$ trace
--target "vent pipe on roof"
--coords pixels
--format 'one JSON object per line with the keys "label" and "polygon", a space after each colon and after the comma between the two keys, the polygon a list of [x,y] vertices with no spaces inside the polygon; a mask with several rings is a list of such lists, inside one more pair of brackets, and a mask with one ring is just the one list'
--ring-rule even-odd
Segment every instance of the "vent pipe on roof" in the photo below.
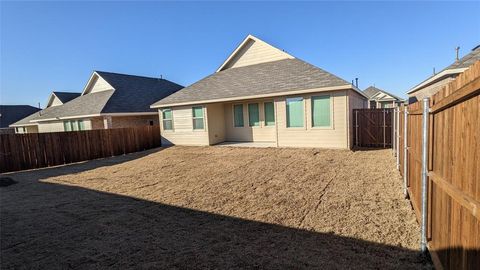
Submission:
{"label": "vent pipe on roof", "polygon": [[358,89],[358,78],[355,78],[355,85]]}
{"label": "vent pipe on roof", "polygon": [[437,74],[436,73],[435,67],[433,67],[433,75]]}
{"label": "vent pipe on roof", "polygon": [[456,61],[460,60],[459,59],[459,53],[460,47],[458,46],[455,48],[456,52]]}

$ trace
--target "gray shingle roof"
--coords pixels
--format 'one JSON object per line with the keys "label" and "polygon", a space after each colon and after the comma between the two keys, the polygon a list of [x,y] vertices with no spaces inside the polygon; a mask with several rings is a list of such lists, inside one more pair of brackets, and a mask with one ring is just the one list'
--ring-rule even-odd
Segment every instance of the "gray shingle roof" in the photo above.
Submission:
{"label": "gray shingle roof", "polygon": [[13,123],[31,114],[40,110],[41,109],[28,105],[0,105],[0,128],[6,128]]}
{"label": "gray shingle roof", "polygon": [[288,91],[302,90],[325,87],[350,85],[350,83],[336,76],[310,64],[298,59],[285,59],[271,62],[229,69],[218,72],[208,76],[201,80],[151,105],[156,106],[169,104],[182,103],[229,98],[240,98],[246,96],[278,93]]}
{"label": "gray shingle roof", "polygon": [[75,98],[80,96],[81,94],[82,93],[68,92],[62,92],[54,91],[55,96],[63,103],[65,103]]}
{"label": "gray shingle roof", "polygon": [[379,92],[382,92],[395,98],[399,100],[405,100],[401,98],[384,90],[377,88],[373,86],[371,86],[362,91],[362,92],[370,98]]}

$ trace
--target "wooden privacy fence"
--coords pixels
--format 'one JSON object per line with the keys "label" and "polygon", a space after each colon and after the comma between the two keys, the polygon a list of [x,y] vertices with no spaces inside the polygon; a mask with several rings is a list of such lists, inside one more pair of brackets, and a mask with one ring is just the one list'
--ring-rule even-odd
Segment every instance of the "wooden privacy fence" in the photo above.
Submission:
{"label": "wooden privacy fence", "polygon": [[[421,101],[402,108],[397,112],[399,121],[398,130],[399,147],[396,148],[398,166],[405,182],[405,186],[418,219],[422,224],[422,202],[426,201],[426,239],[431,255],[436,267],[440,269],[479,269],[480,265],[480,61],[476,63],[450,83],[428,101],[428,110],[425,114],[428,118],[427,138],[426,187],[426,197],[422,198],[422,140],[423,106]],[[405,110],[407,110],[407,125],[405,126]],[[407,141],[406,148],[404,143],[405,137]]]}
{"label": "wooden privacy fence", "polygon": [[353,140],[355,146],[364,147],[381,147],[386,148],[392,146],[392,109],[353,109],[353,125],[354,129]]}
{"label": "wooden privacy fence", "polygon": [[144,126],[139,127],[112,129],[69,132],[38,133],[24,134],[0,134],[0,172],[5,172],[47,167],[94,159],[121,155],[153,148],[160,146],[160,130],[158,126]]}

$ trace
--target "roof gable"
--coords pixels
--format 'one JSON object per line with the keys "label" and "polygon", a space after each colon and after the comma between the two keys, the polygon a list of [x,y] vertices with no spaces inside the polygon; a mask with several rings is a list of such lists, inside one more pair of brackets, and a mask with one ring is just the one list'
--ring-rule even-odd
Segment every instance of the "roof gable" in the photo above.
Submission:
{"label": "roof gable", "polygon": [[279,49],[249,34],[242,42],[234,51],[217,70],[216,72],[232,68],[240,67],[275,61],[287,59],[293,59],[294,57]]}
{"label": "roof gable", "polygon": [[103,91],[111,90],[115,90],[116,89],[97,73],[99,72],[94,71],[87,83],[81,95],[85,95],[89,93],[93,93]]}
{"label": "roof gable", "polygon": [[46,108],[50,107],[57,106],[61,105],[81,95],[79,94],[81,93],[67,92],[61,92],[53,91],[50,95],[48,100]]}
{"label": "roof gable", "polygon": [[366,89],[362,92],[368,96],[370,100],[397,100],[402,101],[403,99],[388,92],[384,90],[377,88],[373,86],[371,86]]}

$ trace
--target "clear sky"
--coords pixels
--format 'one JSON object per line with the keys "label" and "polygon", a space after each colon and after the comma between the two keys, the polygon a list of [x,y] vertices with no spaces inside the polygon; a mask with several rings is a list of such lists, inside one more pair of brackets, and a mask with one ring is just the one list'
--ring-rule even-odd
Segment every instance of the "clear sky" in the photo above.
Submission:
{"label": "clear sky", "polygon": [[93,70],[98,70],[165,78],[184,85],[188,85],[212,73],[249,33],[299,58],[324,69],[348,81],[358,77],[362,90],[372,84],[398,95],[405,96],[406,91],[432,74],[433,67],[439,70],[454,62],[456,45],[461,47],[460,56],[464,55],[480,42],[480,2],[248,2],[244,3],[194,2],[1,2],[0,36],[1,48],[0,104],[45,104],[51,90],[81,92]]}

